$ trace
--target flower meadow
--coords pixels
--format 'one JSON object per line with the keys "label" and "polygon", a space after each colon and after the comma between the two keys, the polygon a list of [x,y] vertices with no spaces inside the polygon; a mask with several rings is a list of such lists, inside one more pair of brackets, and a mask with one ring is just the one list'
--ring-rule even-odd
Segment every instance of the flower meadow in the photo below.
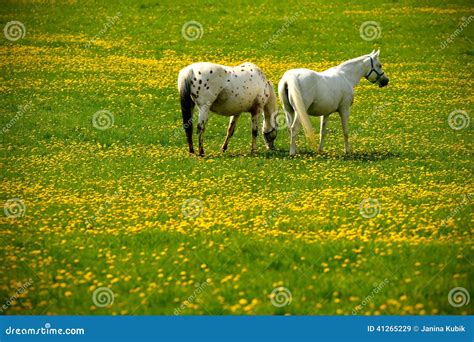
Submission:
{"label": "flower meadow", "polygon": [[[472,314],[473,232],[472,86],[474,7],[465,1],[323,2],[208,2],[176,3],[168,1],[23,1],[7,1],[0,9],[0,22],[4,28],[0,46],[1,79],[0,154],[2,214],[0,218],[0,313],[14,315],[96,314],[101,315],[209,315],[383,315]],[[260,131],[256,154],[250,153],[250,115],[243,114],[225,155],[219,148],[225,137],[228,118],[211,114],[205,134],[206,155],[201,158],[187,153],[176,81],[180,69],[199,60],[235,66],[247,61],[257,64],[276,87],[285,70],[302,67],[320,71],[369,52],[380,47],[380,57],[391,84],[381,90],[363,79],[356,89],[350,120],[351,155],[344,155],[342,131],[337,113],[330,117],[325,154],[317,154],[300,133],[298,155],[289,158],[289,135],[281,116],[275,151],[266,151]],[[319,132],[319,118],[312,118],[314,128]]]}

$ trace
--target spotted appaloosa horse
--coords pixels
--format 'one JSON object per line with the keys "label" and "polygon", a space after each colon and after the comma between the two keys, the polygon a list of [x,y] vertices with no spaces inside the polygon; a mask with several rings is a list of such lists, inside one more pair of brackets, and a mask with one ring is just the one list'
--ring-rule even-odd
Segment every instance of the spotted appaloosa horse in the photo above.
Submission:
{"label": "spotted appaloosa horse", "polygon": [[321,128],[318,152],[322,152],[324,145],[324,139],[326,135],[328,118],[331,113],[339,112],[341,119],[343,131],[345,152],[349,154],[350,150],[348,138],[348,122],[350,111],[354,96],[354,88],[364,76],[370,82],[385,87],[389,82],[389,78],[384,74],[379,58],[380,50],[347,61],[337,66],[321,72],[305,69],[296,69],[288,70],[283,76],[279,83],[278,90],[285,112],[290,133],[291,144],[290,149],[290,155],[294,155],[296,151],[296,138],[301,123],[305,133],[311,145],[315,145],[315,137],[308,114],[314,116],[321,116],[320,126]]}
{"label": "spotted appaloosa horse", "polygon": [[223,116],[231,116],[226,138],[221,149],[224,153],[235,130],[237,121],[242,112],[250,112],[252,117],[251,121],[252,127],[252,152],[256,151],[256,140],[258,133],[258,115],[264,111],[263,134],[267,148],[272,149],[276,134],[276,125],[275,116],[278,111],[275,92],[271,83],[257,66],[251,63],[244,63],[235,67],[231,67],[210,63],[202,62],[189,65],[179,72],[178,83],[178,89],[180,94],[183,125],[185,130],[190,153],[194,153],[192,137],[193,125],[192,113],[196,104],[199,110],[197,130],[199,137],[199,155],[204,155],[203,140],[203,135],[210,111]]}

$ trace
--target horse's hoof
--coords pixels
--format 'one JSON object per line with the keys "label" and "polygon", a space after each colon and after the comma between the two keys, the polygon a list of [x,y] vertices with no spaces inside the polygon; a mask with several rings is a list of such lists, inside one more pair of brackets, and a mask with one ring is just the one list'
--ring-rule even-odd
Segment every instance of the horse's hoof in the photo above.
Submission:
{"label": "horse's hoof", "polygon": [[224,153],[226,152],[227,148],[228,147],[223,147],[225,146],[221,147],[221,152]]}

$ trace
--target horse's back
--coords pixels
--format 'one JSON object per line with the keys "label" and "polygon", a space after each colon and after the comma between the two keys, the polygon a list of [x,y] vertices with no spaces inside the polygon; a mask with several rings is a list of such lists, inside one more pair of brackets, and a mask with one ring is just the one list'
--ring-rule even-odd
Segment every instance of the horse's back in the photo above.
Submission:
{"label": "horse's back", "polygon": [[192,69],[195,75],[202,75],[206,76],[209,75],[214,75],[214,76],[225,73],[226,66],[222,65],[208,62],[199,62],[188,65],[180,71],[182,71]]}
{"label": "horse's back", "polygon": [[224,115],[235,115],[242,112],[247,112],[263,107],[266,103],[267,99],[271,96],[270,91],[274,91],[271,85],[259,67],[250,62],[246,62],[234,67],[227,67],[227,78],[223,89],[219,94],[215,102],[210,109],[215,112]]}
{"label": "horse's back", "polygon": [[285,73],[280,82],[279,87],[283,88],[289,77],[293,77],[297,79],[299,87],[299,90],[307,107],[308,114],[314,116],[327,115],[337,110],[341,96],[340,81],[336,80],[332,74],[333,73],[319,72],[309,69],[303,68],[289,70]]}
{"label": "horse's back", "polygon": [[255,106],[260,107],[264,106],[274,91],[272,86],[265,76],[261,69],[255,64],[248,62],[243,63],[237,66],[227,66],[206,62],[199,62],[188,65],[180,71],[180,79],[186,75],[190,76],[191,96],[194,102],[200,107],[207,104],[213,112],[223,115],[235,115],[239,113],[251,111]]}

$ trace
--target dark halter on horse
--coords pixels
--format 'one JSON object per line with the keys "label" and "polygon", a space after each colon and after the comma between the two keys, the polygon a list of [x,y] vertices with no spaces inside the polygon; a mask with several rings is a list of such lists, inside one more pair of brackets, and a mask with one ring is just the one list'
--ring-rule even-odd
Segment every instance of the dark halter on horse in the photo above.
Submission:
{"label": "dark halter on horse", "polygon": [[384,74],[384,72],[379,73],[374,67],[374,62],[372,57],[370,56],[369,56],[371,64],[371,70],[369,72],[365,77],[366,79],[370,81],[369,79],[368,79],[370,75],[374,72],[376,73],[377,77],[372,83],[376,83]]}

